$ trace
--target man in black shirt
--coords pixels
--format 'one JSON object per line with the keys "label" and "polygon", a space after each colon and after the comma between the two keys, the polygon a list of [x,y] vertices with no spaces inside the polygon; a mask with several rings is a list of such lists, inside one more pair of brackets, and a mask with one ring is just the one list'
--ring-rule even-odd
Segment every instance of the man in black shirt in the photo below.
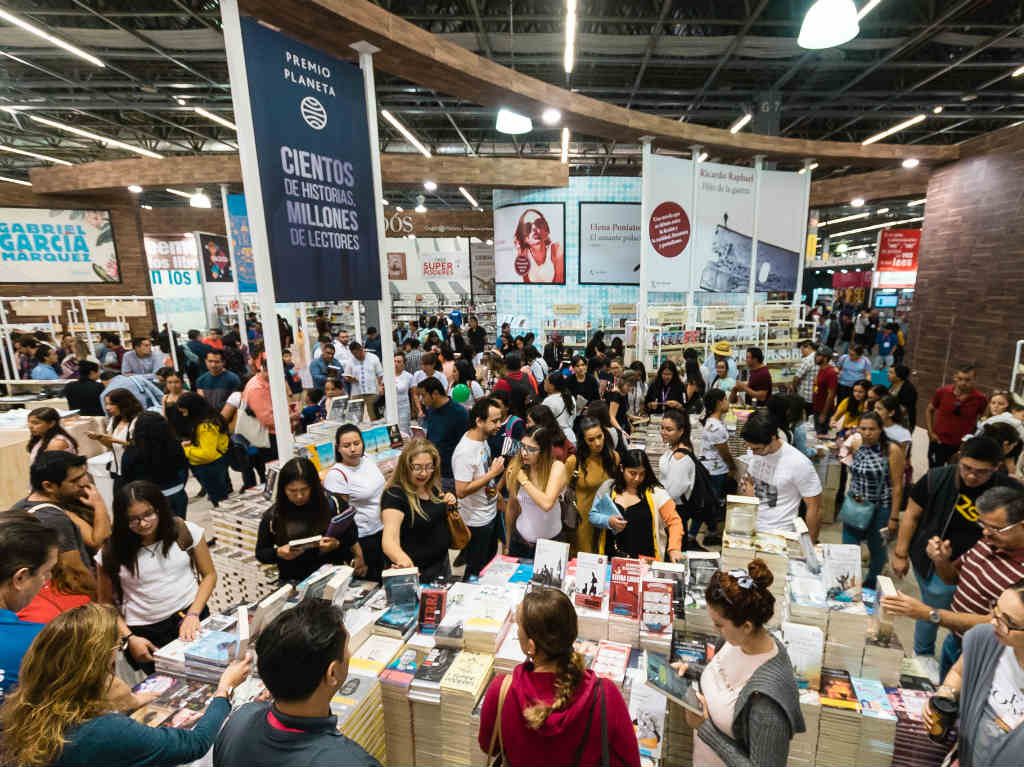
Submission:
{"label": "man in black shirt", "polygon": [[347,635],[340,608],[323,600],[308,599],[279,615],[262,631],[256,641],[259,674],[274,702],[249,702],[232,714],[219,734],[213,753],[214,767],[240,767],[257,764],[324,767],[379,767],[379,762],[355,742],[337,731],[337,718],[331,714],[331,699],[344,684],[370,684],[369,680],[356,676],[348,679]]}
{"label": "man in black shirt", "polygon": [[454,402],[446,394],[444,385],[434,377],[426,377],[417,386],[422,393],[424,403],[428,409],[423,421],[427,439],[434,444],[440,454],[442,487],[445,492],[454,492],[455,485],[452,464],[452,457],[456,447],[468,429],[468,411],[461,405]]}
{"label": "man in black shirt", "polygon": [[547,363],[550,370],[554,370],[558,368],[566,357],[566,350],[563,343],[563,336],[559,333],[555,333],[550,336],[551,340],[544,346],[543,353],[543,358]]}
{"label": "man in black shirt", "polygon": [[469,328],[466,335],[468,343],[473,351],[474,355],[484,352],[487,336],[485,329],[479,325],[478,318],[474,315],[469,316]]}
{"label": "man in black shirt", "polygon": [[78,362],[78,380],[68,383],[62,391],[62,396],[67,400],[69,409],[78,410],[80,415],[89,416],[106,416],[101,404],[101,395],[104,389],[103,384],[99,382],[100,375],[99,366],[95,363],[85,359]]}
{"label": "man in black shirt", "polygon": [[934,620],[917,622],[915,629],[915,655],[933,655],[938,627],[937,610],[950,608],[956,585],[946,584],[937,574],[927,553],[927,543],[934,538],[951,542],[951,559],[957,559],[982,537],[975,500],[989,488],[997,486],[1021,487],[1020,483],[997,470],[1003,459],[1002,449],[995,441],[985,437],[973,437],[962,444],[959,463],[934,468],[912,487],[907,508],[899,522],[898,539],[891,556],[893,572],[900,577],[906,575],[912,563],[923,601],[933,609]]}

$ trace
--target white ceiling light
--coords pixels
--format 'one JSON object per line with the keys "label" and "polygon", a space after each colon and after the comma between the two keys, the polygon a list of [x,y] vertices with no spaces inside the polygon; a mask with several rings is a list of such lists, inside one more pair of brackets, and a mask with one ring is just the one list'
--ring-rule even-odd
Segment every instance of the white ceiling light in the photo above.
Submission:
{"label": "white ceiling light", "polygon": [[423,183],[425,190],[429,192],[433,192],[437,190],[437,183],[431,180],[425,180]]}
{"label": "white ceiling light", "polygon": [[528,117],[507,109],[503,108],[498,111],[496,122],[496,130],[502,133],[512,135],[518,135],[530,132],[533,128],[532,120]]}
{"label": "white ceiling light", "polygon": [[145,204],[141,204],[143,205],[140,205],[140,208],[144,210],[153,210],[153,206]]}
{"label": "white ceiling light", "polygon": [[856,208],[863,207],[865,203],[865,199],[861,197],[857,197],[851,200],[851,205]]}
{"label": "white ceiling light", "polygon": [[708,153],[702,150],[696,159],[697,163],[701,163],[705,162],[708,158]]}
{"label": "white ceiling light", "polygon": [[829,236],[833,238],[837,238],[843,236],[892,227],[910,223],[914,223],[923,221],[924,217],[917,217],[903,220],[883,223],[835,233]]}
{"label": "white ceiling light", "polygon": [[797,40],[799,47],[815,50],[829,48],[841,45],[851,40],[859,34],[858,12],[852,0],[817,0],[806,13]]}
{"label": "white ceiling light", "polygon": [[430,158],[431,152],[395,117],[386,109],[382,109],[381,114],[398,132],[424,156]]}
{"label": "white ceiling light", "polygon": [[912,169],[917,167],[920,163],[919,159],[915,158],[906,158],[902,163],[902,167],[906,169]]}
{"label": "white ceiling light", "polygon": [[195,208],[212,208],[212,202],[209,196],[200,189],[189,197],[189,206]]}
{"label": "white ceiling light", "polygon": [[485,241],[487,245],[493,245],[493,240],[491,239],[489,239]]}
{"label": "white ceiling light", "polygon": [[458,190],[471,205],[474,208],[479,208],[479,205],[477,201],[472,195],[464,186],[459,186]]}
{"label": "white ceiling light", "polygon": [[97,66],[102,68],[106,66],[104,62],[95,56],[49,33],[27,21],[11,14],[5,10],[0,10],[0,19],[1,19],[24,30]]}
{"label": "white ceiling light", "polygon": [[942,105],[936,105],[932,110],[933,114],[940,114],[943,112],[944,108]]}
{"label": "white ceiling light", "polygon": [[926,119],[925,114],[919,114],[914,117],[904,121],[886,130],[872,136],[862,142],[862,145],[869,145],[877,142],[887,137],[919,123]]}
{"label": "white ceiling light", "polygon": [[5,176],[0,176],[0,181],[19,185],[32,187],[32,184],[28,181],[22,180],[9,177]]}
{"label": "white ceiling light", "polygon": [[888,213],[890,210],[890,208],[886,207],[885,208],[881,208],[875,211],[876,215],[880,215]]}
{"label": "white ceiling light", "polygon": [[1024,72],[1024,65],[1014,70],[1011,75],[1014,78],[1021,76]]}
{"label": "white ceiling light", "polygon": [[72,163],[55,157],[10,146],[0,145],[0,151],[31,157],[53,163],[68,166],[72,165]]}
{"label": "white ceiling light", "polygon": [[402,213],[400,212],[404,212],[404,208],[401,206],[396,206],[396,211]]}
{"label": "white ceiling light", "polygon": [[907,203],[907,207],[915,207],[926,203],[926,198],[919,198],[921,199],[914,200]]}
{"label": "white ceiling light", "polygon": [[881,0],[869,0],[858,12],[858,20],[862,19],[881,3]]}
{"label": "white ceiling light", "polygon": [[803,174],[808,171],[813,171],[819,167],[819,162],[812,162],[802,167],[798,172],[799,174]]}
{"label": "white ceiling light", "polygon": [[561,119],[561,113],[559,110],[549,107],[544,110],[541,116],[542,122],[547,125],[556,125]]}
{"label": "white ceiling light", "polygon": [[136,184],[132,184],[127,187],[128,191],[133,194],[139,194],[143,192],[143,187]]}
{"label": "white ceiling light", "polygon": [[421,203],[417,205],[414,209],[415,212],[420,214],[428,212],[426,206]]}
{"label": "white ceiling light", "polygon": [[567,74],[572,72],[574,67],[575,55],[576,14],[577,6],[576,0],[566,0],[565,39],[565,44],[563,60],[564,70]]}
{"label": "white ceiling light", "polygon": [[730,133],[735,134],[741,130],[752,120],[752,113],[747,112],[735,121],[730,128]]}
{"label": "white ceiling light", "polygon": [[561,144],[560,157],[561,163],[566,164],[568,163],[570,132],[568,127],[563,127],[561,134]]}
{"label": "white ceiling light", "polygon": [[386,199],[382,199],[381,202],[382,206],[386,207],[387,206],[389,205],[389,201]]}
{"label": "white ceiling light", "polygon": [[199,107],[193,107],[194,111],[198,114],[210,120],[233,130],[237,130],[237,126],[232,122],[216,114]]}
{"label": "white ceiling light", "polygon": [[164,155],[89,131],[46,118],[31,114],[26,114],[30,119],[38,123],[79,136],[101,142],[107,146],[121,149],[155,159],[162,159]]}
{"label": "white ceiling light", "polygon": [[820,223],[819,226],[824,227],[837,224],[868,217],[871,214],[868,212],[864,212],[862,213],[854,214],[826,221]]}

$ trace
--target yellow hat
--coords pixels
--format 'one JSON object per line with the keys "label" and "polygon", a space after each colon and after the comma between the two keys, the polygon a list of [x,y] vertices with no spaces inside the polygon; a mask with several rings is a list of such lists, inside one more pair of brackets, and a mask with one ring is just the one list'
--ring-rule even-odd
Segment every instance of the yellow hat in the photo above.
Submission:
{"label": "yellow hat", "polygon": [[731,344],[727,341],[723,340],[715,343],[711,349],[713,355],[718,356],[724,356],[726,357],[731,356],[732,352]]}

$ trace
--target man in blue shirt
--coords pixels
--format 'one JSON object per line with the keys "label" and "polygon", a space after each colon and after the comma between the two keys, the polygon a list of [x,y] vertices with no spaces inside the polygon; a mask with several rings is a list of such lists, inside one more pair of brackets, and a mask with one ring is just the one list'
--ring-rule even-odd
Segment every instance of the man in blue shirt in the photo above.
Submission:
{"label": "man in blue shirt", "polygon": [[121,365],[121,372],[125,374],[154,376],[157,370],[162,367],[165,356],[162,351],[154,352],[151,339],[142,337],[132,339],[132,350],[125,353]]}
{"label": "man in blue shirt", "polygon": [[872,366],[870,360],[866,357],[864,346],[856,345],[850,348],[849,353],[840,356],[836,364],[838,371],[837,403],[851,395],[853,385],[862,380],[870,380]]}
{"label": "man in blue shirt", "polygon": [[427,439],[437,448],[440,455],[442,489],[447,492],[454,492],[455,484],[452,463],[452,456],[459,442],[465,434],[469,426],[468,411],[461,405],[454,402],[447,396],[445,387],[437,378],[429,377],[420,381],[416,386],[422,393],[424,403],[428,409],[423,421]]}
{"label": "man in blue shirt", "polygon": [[0,515],[0,702],[17,685],[19,669],[24,655],[44,624],[22,622],[15,613],[28,605],[47,581],[58,558],[58,543],[56,533],[30,514],[22,512],[7,512]]}
{"label": "man in blue shirt", "polygon": [[219,412],[231,393],[242,390],[241,379],[234,373],[225,369],[223,350],[211,349],[207,352],[206,359],[207,372],[199,376],[196,383],[198,393],[205,398],[213,409]]}
{"label": "man in blue shirt", "polygon": [[310,364],[309,370],[313,383],[313,388],[323,390],[328,377],[341,378],[343,371],[341,364],[334,359],[335,347],[332,343],[326,343],[321,346],[321,356]]}

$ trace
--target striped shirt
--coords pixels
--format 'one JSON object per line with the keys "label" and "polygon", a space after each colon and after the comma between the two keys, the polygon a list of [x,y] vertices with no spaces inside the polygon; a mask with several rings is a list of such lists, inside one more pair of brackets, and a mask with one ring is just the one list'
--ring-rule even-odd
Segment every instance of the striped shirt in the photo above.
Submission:
{"label": "striped shirt", "polygon": [[986,614],[990,612],[1003,591],[1016,582],[1024,578],[1024,549],[1005,551],[993,549],[983,538],[960,557],[961,567],[956,589],[951,606],[953,612],[972,614]]}

